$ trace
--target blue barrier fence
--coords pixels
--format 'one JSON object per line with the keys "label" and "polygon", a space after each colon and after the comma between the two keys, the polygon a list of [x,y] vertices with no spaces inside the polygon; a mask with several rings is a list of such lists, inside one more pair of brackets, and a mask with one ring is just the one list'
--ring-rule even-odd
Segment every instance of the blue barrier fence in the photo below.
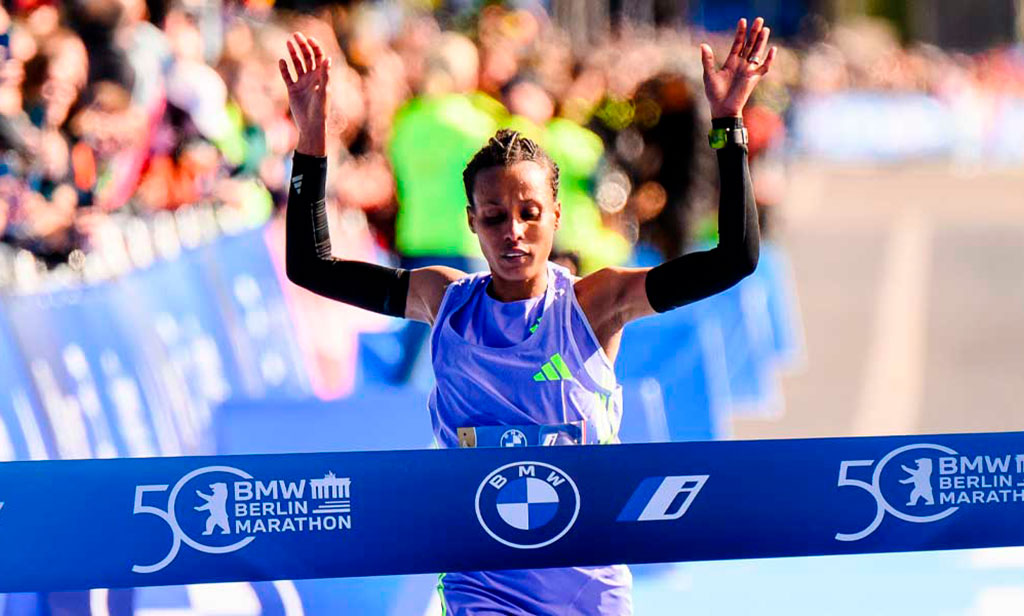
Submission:
{"label": "blue barrier fence", "polygon": [[[109,282],[35,295],[0,295],[0,458],[9,460],[198,454],[219,451],[211,424],[217,408],[281,402],[312,405],[310,385],[281,284],[260,231],[230,237]],[[644,319],[626,327],[616,368],[632,412],[626,412],[621,437],[627,442],[702,440],[725,435],[729,413],[776,415],[781,407],[777,373],[802,357],[802,336],[792,279],[783,252],[766,243],[757,272],[724,293],[672,312]],[[401,327],[389,333],[368,333],[358,365],[362,408],[373,409],[369,391],[394,384],[394,366],[404,361]],[[337,442],[332,448],[360,449],[363,441]],[[384,440],[380,447],[415,446],[415,442]],[[252,427],[245,437],[261,443],[261,430]],[[272,417],[261,428],[276,437]],[[302,439],[292,439],[289,446],[302,448]]]}
{"label": "blue barrier fence", "polygon": [[[358,359],[359,387],[356,394],[334,402],[314,399],[283,288],[260,229],[183,252],[180,257],[95,285],[29,295],[0,295],[0,461],[429,448],[432,438],[423,387],[394,387],[394,363],[402,361],[401,331],[367,334],[365,348],[376,349]],[[794,295],[783,253],[765,244],[758,271],[729,292],[674,312],[639,321],[626,328],[617,368],[627,406],[621,433],[623,442],[706,440],[725,435],[730,412],[778,413],[776,372],[802,351]],[[359,579],[250,584],[240,591],[259,606],[255,613],[274,613],[288,601],[365,613],[399,613],[404,604],[423,604],[435,581],[430,576],[416,575],[373,580]],[[141,588],[130,603],[136,608],[189,606],[206,600],[201,590],[176,588]],[[11,595],[2,600],[4,616],[41,613],[59,608],[52,596]],[[110,610],[116,614],[118,596],[110,595]],[[82,597],[61,597],[59,601],[82,601]]]}

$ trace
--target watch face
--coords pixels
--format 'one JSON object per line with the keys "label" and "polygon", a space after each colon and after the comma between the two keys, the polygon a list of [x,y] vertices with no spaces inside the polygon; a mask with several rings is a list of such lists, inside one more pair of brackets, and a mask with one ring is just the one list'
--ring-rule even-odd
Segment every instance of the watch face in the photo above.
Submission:
{"label": "watch face", "polygon": [[710,146],[714,149],[722,149],[730,142],[742,145],[748,145],[748,135],[746,127],[737,130],[721,128],[713,128],[709,133],[708,137]]}

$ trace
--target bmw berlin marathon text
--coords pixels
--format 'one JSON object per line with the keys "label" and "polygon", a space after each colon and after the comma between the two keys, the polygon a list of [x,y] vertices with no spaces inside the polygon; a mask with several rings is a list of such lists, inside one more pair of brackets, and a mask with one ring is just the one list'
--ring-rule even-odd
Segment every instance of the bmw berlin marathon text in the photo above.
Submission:
{"label": "bmw berlin marathon text", "polygon": [[172,532],[171,545],[167,553],[158,563],[132,566],[135,573],[151,573],[159,571],[174,561],[183,543],[200,552],[211,554],[225,554],[244,548],[262,534],[290,532],[328,532],[352,529],[350,492],[351,480],[347,477],[338,477],[330,470],[322,478],[291,480],[261,480],[240,469],[228,466],[207,466],[188,473],[172,487],[166,501],[166,510],[145,503],[146,495],[165,494],[169,485],[141,485],[136,488],[134,513],[154,515],[166,521]]}
{"label": "bmw berlin marathon text", "polygon": [[[1008,453],[1001,455],[962,455],[952,448],[937,444],[912,444],[895,449],[879,460],[848,460],[841,463],[838,485],[859,488],[869,493],[875,499],[876,511],[874,519],[860,531],[849,533],[838,532],[835,538],[840,541],[858,541],[874,533],[882,524],[887,514],[906,522],[921,524],[939,521],[953,515],[963,507],[983,507],[997,504],[1024,503],[1024,454]],[[860,468],[870,469],[870,482],[850,477]]]}

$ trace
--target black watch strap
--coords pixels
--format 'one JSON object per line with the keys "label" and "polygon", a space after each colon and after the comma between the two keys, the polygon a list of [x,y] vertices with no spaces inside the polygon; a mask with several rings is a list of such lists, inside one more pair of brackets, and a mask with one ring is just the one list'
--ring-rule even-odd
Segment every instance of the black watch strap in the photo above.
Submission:
{"label": "black watch strap", "polygon": [[727,117],[725,118],[716,118],[712,120],[712,128],[708,136],[710,146],[714,149],[721,149],[730,144],[734,144],[746,147],[748,143],[748,135],[747,130],[743,125],[742,117]]}

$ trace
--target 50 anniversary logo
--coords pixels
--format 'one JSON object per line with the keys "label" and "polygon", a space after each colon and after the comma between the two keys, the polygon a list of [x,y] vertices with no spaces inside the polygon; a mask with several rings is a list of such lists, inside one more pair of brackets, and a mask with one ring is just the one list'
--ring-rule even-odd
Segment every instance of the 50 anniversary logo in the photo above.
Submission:
{"label": "50 anniversary logo", "polygon": [[351,500],[351,479],[328,472],[322,478],[293,480],[276,479],[260,480],[240,469],[228,466],[207,466],[192,471],[181,478],[170,491],[166,509],[144,504],[146,494],[167,492],[168,485],[140,485],[136,487],[133,513],[154,516],[164,521],[172,532],[171,546],[165,556],[157,562],[146,565],[134,565],[132,570],[137,573],[152,573],[162,570],[174,561],[183,543],[200,552],[211,554],[223,554],[237,551],[249,545],[259,534],[287,532],[334,532],[352,529]]}
{"label": "50 anniversary logo", "polygon": [[[875,517],[859,532],[835,534],[835,540],[849,542],[865,539],[879,528],[887,513],[906,522],[919,524],[935,522],[952,516],[963,506],[982,506],[1024,502],[1024,454],[1006,453],[999,455],[963,455],[951,448],[937,444],[925,443],[902,446],[885,455],[877,464],[875,460],[847,460],[840,464],[838,487],[857,487],[871,495],[876,505]],[[859,467],[873,468],[870,482],[850,477],[850,471]]]}

